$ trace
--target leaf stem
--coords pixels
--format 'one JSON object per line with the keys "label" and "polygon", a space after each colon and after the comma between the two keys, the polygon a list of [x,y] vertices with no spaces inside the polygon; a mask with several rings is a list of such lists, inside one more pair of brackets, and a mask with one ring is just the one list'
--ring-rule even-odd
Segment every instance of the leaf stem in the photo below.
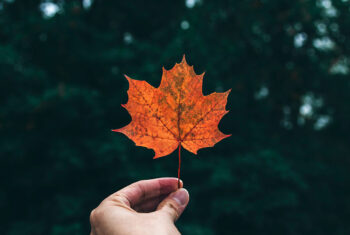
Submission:
{"label": "leaf stem", "polygon": [[179,143],[178,154],[178,158],[179,162],[178,167],[178,188],[180,188],[180,176],[181,162],[181,143]]}

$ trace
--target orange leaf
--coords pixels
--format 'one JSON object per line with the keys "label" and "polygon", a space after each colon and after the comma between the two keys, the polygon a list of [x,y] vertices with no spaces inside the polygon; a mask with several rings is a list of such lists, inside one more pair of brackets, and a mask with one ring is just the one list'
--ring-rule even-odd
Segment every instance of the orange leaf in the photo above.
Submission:
{"label": "orange leaf", "polygon": [[221,119],[227,112],[225,108],[230,90],[222,93],[213,93],[204,97],[202,90],[202,85],[204,73],[200,75],[196,75],[192,66],[188,65],[184,57],[180,64],[176,64],[172,69],[168,70],[163,69],[163,73],[160,86],[156,88],[144,81],[135,80],[125,76],[129,82],[128,101],[123,107],[127,109],[132,118],[131,123],[124,127],[112,131],[121,132],[127,136],[139,146],[143,146],[154,150],[155,154],[154,159],[168,155],[178,148],[182,147],[195,154],[200,148],[211,147],[221,140],[231,135],[224,135],[217,127]]}

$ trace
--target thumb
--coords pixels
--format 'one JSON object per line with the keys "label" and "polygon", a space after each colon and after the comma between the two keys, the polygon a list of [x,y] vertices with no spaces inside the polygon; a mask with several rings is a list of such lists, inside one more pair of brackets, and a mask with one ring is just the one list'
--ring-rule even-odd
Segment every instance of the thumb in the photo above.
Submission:
{"label": "thumb", "polygon": [[172,193],[167,197],[158,205],[157,210],[158,213],[162,213],[174,222],[178,219],[186,207],[189,201],[189,194],[187,190],[183,188],[182,188]]}

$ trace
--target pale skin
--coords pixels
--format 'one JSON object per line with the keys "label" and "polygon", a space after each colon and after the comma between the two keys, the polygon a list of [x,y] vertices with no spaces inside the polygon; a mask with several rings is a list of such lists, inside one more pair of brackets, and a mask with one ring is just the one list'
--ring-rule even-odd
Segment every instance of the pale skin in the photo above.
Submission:
{"label": "pale skin", "polygon": [[178,182],[177,178],[159,178],[155,179],[138,181],[116,192],[104,199],[98,207],[92,211],[90,216],[91,230],[90,235],[137,235],[141,234],[146,235],[171,235],[180,234],[175,225],[176,220],[178,219],[186,207],[189,201],[189,194],[185,188],[184,190],[182,181],[180,181],[180,189],[178,189]]}

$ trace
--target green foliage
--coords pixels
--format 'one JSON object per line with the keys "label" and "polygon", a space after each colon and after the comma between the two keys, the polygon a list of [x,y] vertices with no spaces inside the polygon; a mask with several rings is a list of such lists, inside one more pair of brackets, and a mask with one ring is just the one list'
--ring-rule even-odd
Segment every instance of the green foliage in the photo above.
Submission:
{"label": "green foliage", "polygon": [[201,1],[161,1],[152,4],[148,1],[93,1],[90,7],[80,1],[54,1],[52,5],[60,10],[54,15],[44,14],[45,4],[38,0],[18,1],[0,0],[0,156],[1,176],[0,205],[3,234],[89,234],[89,214],[106,196],[124,186],[140,179],[177,175],[177,154],[152,161],[152,151],[134,146],[130,140],[109,130],[127,125],[131,118],[119,104],[126,102],[127,83],[122,74],[127,74],[132,78],[149,81],[154,87],[160,83],[162,64],[168,69],[185,54],[188,62],[195,65],[197,74],[206,71],[204,79],[204,94],[233,87],[227,106],[232,111],[222,119],[220,128],[233,135],[210,149],[200,150],[197,157],[185,151],[182,166],[184,183],[191,195],[190,204],[178,223],[179,229],[185,234],[350,234],[349,144],[350,136],[350,82],[349,78],[350,34],[350,3],[346,0],[290,1],[283,0]]}

